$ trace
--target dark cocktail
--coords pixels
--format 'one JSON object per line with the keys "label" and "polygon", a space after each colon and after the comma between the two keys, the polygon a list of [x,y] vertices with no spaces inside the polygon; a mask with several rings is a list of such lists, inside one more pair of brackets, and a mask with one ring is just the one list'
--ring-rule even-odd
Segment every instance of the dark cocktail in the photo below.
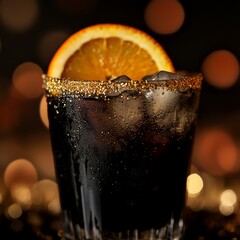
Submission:
{"label": "dark cocktail", "polygon": [[185,185],[188,172],[198,106],[201,82],[201,74],[179,75],[163,71],[146,77],[139,81],[132,81],[128,77],[123,76],[107,81],[75,80],[53,78],[45,76],[44,83],[48,104],[48,109],[52,146],[63,214],[65,239],[181,239],[184,228],[183,219],[183,212],[185,201]]}

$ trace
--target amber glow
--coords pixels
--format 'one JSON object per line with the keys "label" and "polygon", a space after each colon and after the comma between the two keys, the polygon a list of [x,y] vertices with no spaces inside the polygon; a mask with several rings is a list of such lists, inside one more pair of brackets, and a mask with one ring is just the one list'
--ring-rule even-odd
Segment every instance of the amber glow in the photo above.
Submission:
{"label": "amber glow", "polygon": [[31,196],[31,192],[29,188],[29,187],[22,185],[18,185],[12,189],[11,192],[12,198],[20,205],[26,207],[30,207],[30,206],[32,202]]}
{"label": "amber glow", "polygon": [[204,60],[202,66],[202,71],[207,82],[212,85],[219,88],[227,88],[232,86],[236,82],[239,77],[239,63],[237,59],[234,54],[229,51],[225,50],[218,50],[209,54]]}
{"label": "amber glow", "polygon": [[151,0],[148,4],[145,10],[145,14],[144,15],[145,21],[149,28],[155,32],[161,34],[170,34],[174,33],[180,29],[184,21],[185,17],[185,12],[180,2],[175,0]]}
{"label": "amber glow", "polygon": [[209,173],[216,175],[222,175],[236,172],[239,170],[238,155],[238,149],[235,142],[229,134],[225,130],[221,129],[207,129],[202,131],[197,135],[196,140],[194,145],[193,158],[197,166],[201,169]]}
{"label": "amber glow", "polygon": [[51,180],[47,179],[43,179],[39,181],[31,188],[32,204],[35,206],[41,207],[42,208],[53,214],[59,214],[61,209],[60,207],[59,196],[58,187],[57,183]]}
{"label": "amber glow", "polygon": [[15,69],[12,79],[13,81],[13,85],[17,91],[25,97],[33,99],[39,97],[42,93],[42,74],[43,72],[41,68],[37,64],[30,62],[25,62],[21,64]]}
{"label": "amber glow", "polygon": [[9,188],[12,188],[17,185],[22,184],[27,185],[31,185],[35,183],[37,181],[38,177],[37,171],[34,165],[29,161],[25,159],[18,159],[9,163],[4,173],[4,181],[5,185]]}
{"label": "amber glow", "polygon": [[54,214],[59,214],[61,210],[59,199],[60,198],[55,198],[49,202],[47,206],[48,211]]}
{"label": "amber glow", "polygon": [[218,159],[218,163],[221,168],[226,172],[230,172],[234,170],[234,169],[237,165],[238,159],[238,150],[234,143],[228,142],[218,150],[216,154],[217,154],[216,158]]}
{"label": "amber glow", "polygon": [[33,202],[36,204],[43,204],[47,205],[52,201],[59,198],[58,188],[57,184],[53,181],[48,179],[42,179],[36,183],[32,189],[33,198]]}

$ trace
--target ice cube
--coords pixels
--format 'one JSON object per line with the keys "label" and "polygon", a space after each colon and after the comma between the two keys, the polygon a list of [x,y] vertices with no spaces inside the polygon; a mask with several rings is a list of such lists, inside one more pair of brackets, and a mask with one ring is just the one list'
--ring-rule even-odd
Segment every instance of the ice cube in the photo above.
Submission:
{"label": "ice cube", "polygon": [[[147,103],[147,107],[148,113],[150,117],[156,124],[160,125],[165,128],[175,119],[174,110],[175,105],[178,100],[178,95],[176,92],[166,88],[158,87],[160,88],[154,89],[150,89],[146,94]],[[150,75],[144,77],[143,80],[149,82],[153,82],[165,80],[169,80],[173,79],[180,78],[177,74],[164,71],[161,71],[154,74]]]}
{"label": "ice cube", "polygon": [[155,74],[145,76],[142,80],[150,82],[153,81],[170,80],[175,79],[179,79],[183,78],[183,75],[179,73],[180,74],[164,71],[159,71],[161,72],[153,73]]}
{"label": "ice cube", "polygon": [[147,92],[146,96],[148,103],[149,107],[148,108],[149,114],[153,116],[157,116],[161,115],[162,116],[170,112],[171,110],[174,106],[176,101],[178,101],[178,94],[174,91],[172,91],[168,89],[163,88],[159,88],[157,89],[153,89],[148,92]]}
{"label": "ice cube", "polygon": [[143,118],[143,101],[142,96],[137,93],[131,92],[123,92],[121,96],[116,98],[112,100],[112,105],[113,117],[116,129],[119,134],[125,134],[127,130],[129,132],[136,131],[136,130]]}
{"label": "ice cube", "polygon": [[122,75],[118,77],[111,80],[110,80],[113,85],[114,83],[114,91],[108,93],[108,96],[112,96],[112,97],[120,95],[123,91],[128,90],[124,85],[124,83],[127,83],[131,81],[131,80],[128,76],[124,75]]}
{"label": "ice cube", "polygon": [[123,83],[131,81],[131,80],[128,76],[124,75],[120,75],[122,76],[118,76],[118,77],[111,80],[111,82],[118,83]]}
{"label": "ice cube", "polygon": [[[174,90],[169,88],[163,88],[159,87],[155,89],[151,89],[145,94],[147,101],[147,105],[148,113],[153,123],[166,129],[179,133],[183,132],[188,125],[188,121],[192,118],[188,112],[188,107],[192,94],[192,92],[182,92],[178,90]],[[157,81],[182,79],[186,74],[185,72],[181,72],[173,73],[165,71],[161,71],[154,74],[144,77],[143,80],[152,83]]]}
{"label": "ice cube", "polygon": [[147,105],[148,115],[149,115],[151,119],[153,119],[156,124],[160,125],[165,128],[168,124],[169,125],[176,119],[175,112],[176,105],[178,105],[178,96],[177,92],[166,89],[160,88],[158,89],[150,90],[146,95],[147,101]]}
{"label": "ice cube", "polygon": [[190,93],[183,93],[176,91],[172,91],[168,89],[154,89],[147,93],[146,98],[147,96],[147,104],[148,114],[150,117],[152,125],[156,125],[175,134],[181,134],[190,129],[191,125],[194,120],[196,116],[195,111],[197,110],[193,110],[193,106],[198,106],[195,102],[196,100],[194,93],[188,94]]}

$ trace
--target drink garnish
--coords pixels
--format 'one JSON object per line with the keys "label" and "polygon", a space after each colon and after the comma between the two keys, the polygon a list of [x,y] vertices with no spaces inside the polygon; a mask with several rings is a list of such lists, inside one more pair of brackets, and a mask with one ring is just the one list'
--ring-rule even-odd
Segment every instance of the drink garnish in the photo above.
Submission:
{"label": "drink garnish", "polygon": [[72,35],[62,44],[53,57],[49,65],[47,75],[56,78],[66,78],[78,80],[96,80],[107,81],[122,75],[125,75],[134,80],[140,80],[146,75],[152,74],[161,70],[172,72],[174,72],[174,67],[169,57],[163,47],[154,39],[151,36],[140,30],[129,26],[118,24],[97,24],[80,30]]}

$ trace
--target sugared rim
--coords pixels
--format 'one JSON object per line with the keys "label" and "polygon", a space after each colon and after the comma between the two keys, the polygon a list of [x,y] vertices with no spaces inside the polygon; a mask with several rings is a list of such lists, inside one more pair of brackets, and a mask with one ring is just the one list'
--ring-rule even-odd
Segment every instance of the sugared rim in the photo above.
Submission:
{"label": "sugared rim", "polygon": [[142,92],[147,90],[152,89],[162,88],[167,90],[184,92],[190,89],[195,90],[200,90],[203,77],[201,73],[187,73],[189,74],[183,75],[179,78],[174,78],[166,80],[154,81],[135,81],[131,80],[127,81],[117,81],[111,80],[107,81],[91,80],[77,80],[61,78],[53,78],[43,74],[43,88],[47,96],[60,96],[64,95],[81,96],[89,97],[92,96],[106,96],[110,94],[116,93],[120,93],[127,90]]}

